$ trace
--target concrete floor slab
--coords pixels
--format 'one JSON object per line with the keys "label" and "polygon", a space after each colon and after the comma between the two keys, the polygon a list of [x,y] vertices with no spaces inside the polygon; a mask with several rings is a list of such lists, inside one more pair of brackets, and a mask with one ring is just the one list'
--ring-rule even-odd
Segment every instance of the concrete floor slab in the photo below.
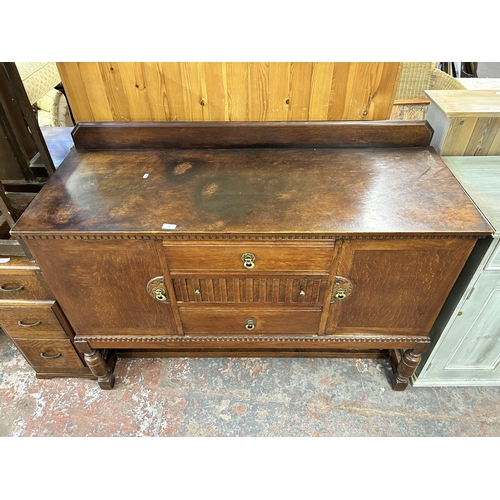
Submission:
{"label": "concrete floor slab", "polygon": [[119,359],[115,371],[117,381],[114,390],[102,391],[95,381],[84,379],[60,379],[40,380],[2,331],[0,339],[0,436],[218,436],[222,437],[241,436],[323,437],[500,436],[500,389],[492,387],[420,388],[409,387],[405,392],[394,392],[390,386],[390,365],[385,360],[304,358],[187,358]]}

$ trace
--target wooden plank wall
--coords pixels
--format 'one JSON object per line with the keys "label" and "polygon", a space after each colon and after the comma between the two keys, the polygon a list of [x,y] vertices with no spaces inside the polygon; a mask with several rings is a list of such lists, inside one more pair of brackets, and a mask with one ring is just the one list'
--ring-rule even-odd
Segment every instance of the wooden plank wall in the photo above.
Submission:
{"label": "wooden plank wall", "polygon": [[445,139],[440,154],[444,156],[496,156],[500,155],[500,118],[496,117],[453,117],[450,122],[448,134]]}
{"label": "wooden plank wall", "polygon": [[333,120],[382,120],[390,118],[401,66],[399,62],[283,63],[218,63],[102,62],[63,62],[57,64],[74,117],[77,122],[111,121],[282,121]]}

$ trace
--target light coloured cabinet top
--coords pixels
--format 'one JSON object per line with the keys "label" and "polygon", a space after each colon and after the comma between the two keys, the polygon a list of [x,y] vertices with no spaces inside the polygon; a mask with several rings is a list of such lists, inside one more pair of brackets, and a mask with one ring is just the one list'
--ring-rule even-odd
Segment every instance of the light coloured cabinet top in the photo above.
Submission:
{"label": "light coloured cabinet top", "polygon": [[442,158],[458,180],[462,185],[488,221],[494,230],[494,237],[500,237],[500,156],[470,156],[466,157],[451,156]]}
{"label": "light coloured cabinet top", "polygon": [[500,117],[500,90],[429,90],[424,92],[439,108],[448,118],[459,117],[480,117],[484,116],[493,117]]}

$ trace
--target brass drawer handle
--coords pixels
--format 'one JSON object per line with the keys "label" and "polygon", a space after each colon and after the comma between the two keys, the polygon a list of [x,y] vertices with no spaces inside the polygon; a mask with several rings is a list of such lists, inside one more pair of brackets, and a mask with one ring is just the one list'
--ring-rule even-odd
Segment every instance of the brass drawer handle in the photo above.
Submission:
{"label": "brass drawer handle", "polygon": [[243,262],[244,267],[249,270],[253,269],[255,266],[255,255],[251,253],[245,253],[240,257]]}
{"label": "brass drawer handle", "polygon": [[24,290],[24,286],[22,285],[13,284],[13,285],[8,284],[6,285],[0,285],[0,290],[6,292],[16,292]]}
{"label": "brass drawer handle", "polygon": [[54,359],[58,358],[63,354],[59,353],[58,353],[54,355],[46,355],[45,353],[41,352],[40,355],[41,358],[46,359]]}
{"label": "brass drawer handle", "polygon": [[34,323],[26,323],[20,320],[19,322],[18,320],[18,326],[25,327],[34,327],[40,325],[42,322],[40,320]]}
{"label": "brass drawer handle", "polygon": [[152,289],[152,293],[155,299],[161,302],[166,302],[167,300],[166,293],[166,289],[162,287],[157,287]]}
{"label": "brass drawer handle", "polygon": [[247,318],[245,321],[245,328],[250,331],[255,329],[256,327],[256,320],[253,318]]}

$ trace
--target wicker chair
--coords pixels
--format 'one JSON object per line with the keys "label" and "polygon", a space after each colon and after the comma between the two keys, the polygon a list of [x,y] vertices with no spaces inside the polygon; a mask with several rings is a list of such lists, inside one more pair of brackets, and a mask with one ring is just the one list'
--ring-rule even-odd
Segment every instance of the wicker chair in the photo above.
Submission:
{"label": "wicker chair", "polygon": [[411,62],[403,64],[396,92],[395,99],[391,119],[425,119],[429,103],[429,101],[424,92],[426,90],[462,90],[466,88],[457,80],[451,76],[437,68],[437,63],[433,62]]}
{"label": "wicker chair", "polygon": [[31,105],[35,105],[41,98],[50,93],[51,102],[49,111],[51,116],[51,126],[72,126],[72,123],[68,104],[62,92],[54,88],[61,83],[61,78],[55,62],[15,62]]}

